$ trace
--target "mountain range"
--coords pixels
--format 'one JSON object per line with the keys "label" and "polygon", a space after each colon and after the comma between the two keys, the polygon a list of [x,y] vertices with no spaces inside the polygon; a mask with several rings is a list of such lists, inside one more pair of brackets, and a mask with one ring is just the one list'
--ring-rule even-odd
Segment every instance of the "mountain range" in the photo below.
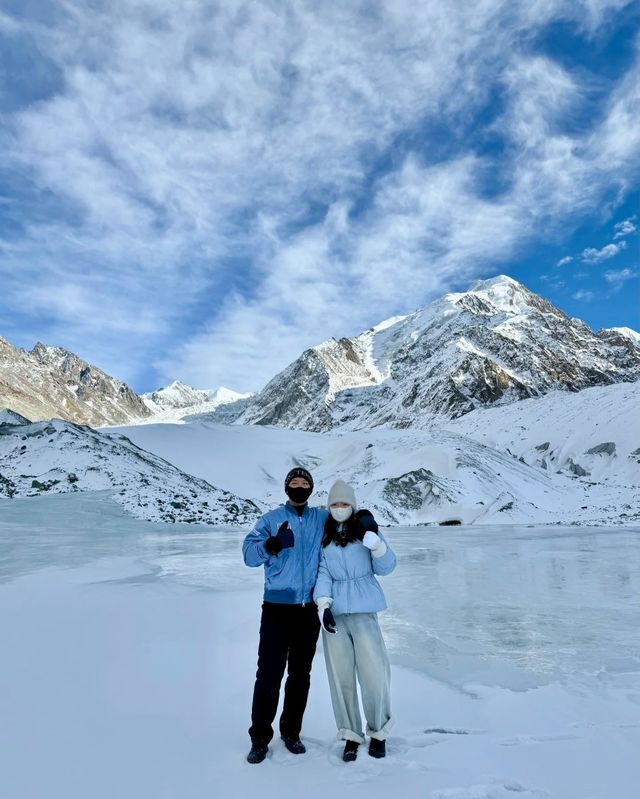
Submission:
{"label": "mountain range", "polygon": [[0,498],[36,497],[47,493],[105,491],[134,515],[154,521],[245,525],[282,498],[282,476],[295,464],[312,469],[318,486],[313,499],[322,503],[327,485],[338,476],[354,484],[358,497],[384,523],[529,523],[628,524],[640,519],[640,334],[626,327],[593,331],[507,276],[476,283],[468,292],[452,293],[411,314],[389,319],[352,338],[330,339],[305,351],[256,394],[240,395],[227,389],[197,390],[177,380],[164,388],[138,397],[129,387],[65,350],[38,343],[29,353],[0,338],[0,410],[0,466]]}
{"label": "mountain range", "polygon": [[258,424],[319,431],[387,426],[402,428],[427,426],[435,419],[454,419],[480,407],[503,405],[556,390],[575,392],[593,386],[640,380],[640,334],[628,328],[610,328],[594,332],[582,321],[571,317],[513,279],[502,275],[478,283],[466,292],[452,293],[409,315],[389,319],[352,338],[331,339],[306,350],[256,394],[239,394],[226,389],[204,390],[192,388],[177,380],[164,388],[138,396],[130,387],[62,348],[37,343],[31,351],[21,350],[0,337],[0,404],[34,421],[54,417],[94,426],[173,420],[204,414],[220,423]]}

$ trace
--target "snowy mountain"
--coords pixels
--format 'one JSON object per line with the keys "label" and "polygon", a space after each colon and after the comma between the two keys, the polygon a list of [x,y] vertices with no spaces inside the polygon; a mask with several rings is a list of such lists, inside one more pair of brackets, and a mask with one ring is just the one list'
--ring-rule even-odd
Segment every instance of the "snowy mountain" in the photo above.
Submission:
{"label": "snowy mountain", "polygon": [[169,408],[179,409],[209,401],[210,395],[209,391],[195,389],[177,380],[166,387],[140,395],[152,412],[157,412]]}
{"label": "snowy mountain", "polygon": [[403,428],[428,425],[434,418],[457,418],[479,407],[506,404],[558,390],[574,392],[593,386],[640,380],[640,345],[632,332],[610,329],[594,333],[580,320],[572,318],[507,275],[476,283],[468,292],[452,293],[410,315],[390,319],[353,338],[332,339],[308,349],[233,416],[234,405],[225,409],[226,417],[239,423],[271,425],[318,431],[336,428],[359,429],[382,425]]}
{"label": "snowy mountain", "polygon": [[[188,415],[212,413],[226,404],[233,404],[236,417],[243,407],[243,402],[252,397],[252,393],[242,394],[223,387],[213,390],[205,390],[195,389],[177,380],[168,386],[153,392],[142,394],[141,397],[153,415],[145,421],[153,423],[159,421],[176,422]],[[221,409],[220,414],[225,414]]]}
{"label": "snowy mountain", "polygon": [[126,423],[148,416],[150,412],[142,400],[124,383],[109,376],[99,369],[60,347],[49,346],[38,342],[30,352],[13,346],[0,336],[0,404],[34,421],[58,417],[79,423],[95,425]]}
{"label": "snowy mountain", "polygon": [[612,328],[606,328],[598,331],[597,335],[602,338],[619,346],[633,349],[634,348],[640,347],[640,333],[628,327],[614,327]]}
{"label": "snowy mountain", "polygon": [[111,491],[115,500],[134,516],[153,521],[219,524],[251,524],[261,512],[254,503],[222,490],[177,468],[167,461],[140,448],[123,435],[109,434],[57,419],[30,424],[0,425],[0,497],[34,497],[49,494],[86,491]]}
{"label": "snowy mountain", "polygon": [[118,428],[140,446],[231,492],[250,497],[265,508],[284,501],[282,479],[293,465],[302,465],[312,470],[316,487],[311,504],[322,504],[333,481],[339,477],[354,485],[360,505],[370,507],[381,521],[391,524],[418,524],[454,521],[475,524],[520,523],[612,524],[638,523],[640,511],[640,383],[590,388],[578,394],[558,391],[507,406],[477,410],[457,420],[436,424],[425,430],[377,428],[371,430],[311,432],[266,426],[218,425],[198,418],[181,425],[147,425]]}

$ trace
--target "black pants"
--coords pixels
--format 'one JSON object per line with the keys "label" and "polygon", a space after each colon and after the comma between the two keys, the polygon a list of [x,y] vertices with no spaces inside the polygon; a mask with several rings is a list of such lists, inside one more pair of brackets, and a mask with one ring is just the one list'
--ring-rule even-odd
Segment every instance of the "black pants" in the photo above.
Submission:
{"label": "black pants", "polygon": [[262,608],[257,672],[252,705],[252,723],[249,734],[253,742],[268,743],[273,737],[273,722],[277,711],[281,683],[286,666],[288,673],[284,693],[284,704],[279,724],[281,736],[299,738],[310,685],[310,674],[320,628],[316,605],[311,603],[304,606],[264,602]]}

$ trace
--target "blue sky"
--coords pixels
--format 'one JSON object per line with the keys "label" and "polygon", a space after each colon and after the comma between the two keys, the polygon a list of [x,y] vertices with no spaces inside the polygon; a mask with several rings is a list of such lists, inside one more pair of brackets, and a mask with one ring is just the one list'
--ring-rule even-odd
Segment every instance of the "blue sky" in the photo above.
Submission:
{"label": "blue sky", "polygon": [[256,390],[307,347],[332,336],[353,335],[390,316],[410,312],[451,290],[463,290],[478,279],[507,273],[596,329],[612,326],[639,327],[640,49],[638,4],[619,0],[480,0],[476,3],[347,2],[343,3],[138,0],[4,0],[0,20],[0,335],[27,349],[38,340],[66,347],[144,392],[178,378],[197,387]]}

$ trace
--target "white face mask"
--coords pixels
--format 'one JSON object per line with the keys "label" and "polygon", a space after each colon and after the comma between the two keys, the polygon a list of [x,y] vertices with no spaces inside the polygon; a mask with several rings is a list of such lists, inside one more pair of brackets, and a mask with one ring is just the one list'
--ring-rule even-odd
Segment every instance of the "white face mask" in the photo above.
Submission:
{"label": "white face mask", "polygon": [[331,516],[339,523],[346,521],[351,515],[353,511],[351,505],[346,507],[331,507],[330,510]]}

